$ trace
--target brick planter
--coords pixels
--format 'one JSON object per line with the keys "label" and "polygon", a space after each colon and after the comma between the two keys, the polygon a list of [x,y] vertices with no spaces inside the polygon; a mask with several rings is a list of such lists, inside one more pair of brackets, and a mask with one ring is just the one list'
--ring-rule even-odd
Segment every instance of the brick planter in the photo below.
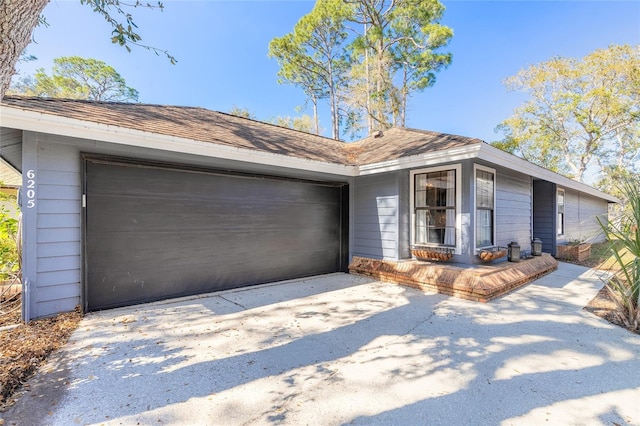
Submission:
{"label": "brick planter", "polygon": [[508,293],[523,286],[531,281],[557,269],[558,262],[548,254],[544,254],[517,263],[503,262],[496,264],[487,264],[480,267],[470,267],[463,265],[444,264],[439,262],[425,262],[414,260],[398,261],[374,259],[354,256],[349,267],[349,273],[369,276],[382,281],[408,286],[424,291],[435,291],[439,293],[474,301],[485,302]]}
{"label": "brick planter", "polygon": [[560,259],[575,261],[581,261],[585,260],[590,257],[591,253],[591,243],[581,243],[580,244],[576,244],[558,245],[556,257]]}

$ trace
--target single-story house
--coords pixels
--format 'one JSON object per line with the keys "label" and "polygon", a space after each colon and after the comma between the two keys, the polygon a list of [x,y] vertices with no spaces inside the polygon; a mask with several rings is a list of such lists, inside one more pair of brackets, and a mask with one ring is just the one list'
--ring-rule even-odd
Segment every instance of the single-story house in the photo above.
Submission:
{"label": "single-story house", "polygon": [[352,257],[400,261],[411,258],[412,246],[447,250],[457,264],[475,265],[480,250],[518,242],[524,252],[530,250],[532,237],[542,238],[544,251],[555,254],[556,246],[566,239],[601,238],[596,217],[606,218],[609,203],[617,201],[614,197],[530,163],[474,138],[397,127],[350,144],[201,108],[18,97],[7,96],[0,107],[0,157],[22,173],[24,318],[31,319],[74,309],[76,305],[95,310],[286,279],[347,270]]}

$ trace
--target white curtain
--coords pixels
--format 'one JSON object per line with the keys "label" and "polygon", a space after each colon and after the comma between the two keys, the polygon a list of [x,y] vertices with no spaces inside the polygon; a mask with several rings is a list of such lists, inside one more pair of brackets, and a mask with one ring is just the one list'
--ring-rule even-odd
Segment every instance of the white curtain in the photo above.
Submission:
{"label": "white curtain", "polygon": [[[456,242],[455,232],[456,222],[456,214],[455,209],[447,209],[446,214],[446,223],[444,243],[446,245],[450,245],[455,246]],[[447,183],[446,200],[447,206],[455,206],[456,197],[455,170],[449,170],[447,173]]]}
{"label": "white curtain", "polygon": [[476,229],[477,234],[476,241],[476,247],[484,247],[492,245],[492,235],[491,218],[492,210],[477,210],[476,214],[477,218],[476,220],[477,224]]}
{"label": "white curtain", "polygon": [[485,247],[493,244],[493,219],[494,197],[494,175],[490,172],[478,170],[476,176],[476,247]]}

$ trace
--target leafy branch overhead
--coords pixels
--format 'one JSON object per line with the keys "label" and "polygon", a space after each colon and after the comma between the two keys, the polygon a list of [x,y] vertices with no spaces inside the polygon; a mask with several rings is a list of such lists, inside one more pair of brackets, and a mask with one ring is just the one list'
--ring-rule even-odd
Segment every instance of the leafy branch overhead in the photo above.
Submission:
{"label": "leafy branch overhead", "polygon": [[[133,15],[124,8],[126,7],[130,8],[143,7],[164,11],[164,4],[159,1],[154,4],[137,0],[131,3],[118,0],[80,0],[80,4],[87,5],[93,8],[93,11],[101,15],[113,28],[111,41],[125,47],[129,52],[131,51],[130,44],[135,45],[154,52],[156,55],[163,54],[174,64],[178,61],[166,50],[142,44],[139,42],[143,39],[137,31],[137,26],[134,21]],[[124,20],[117,19],[119,17],[123,18]]]}
{"label": "leafy branch overhead", "polygon": [[[46,24],[42,12],[50,0],[0,0],[0,7],[0,69],[0,101],[9,87],[12,77],[15,73],[15,67],[22,53],[32,39],[34,29],[39,24]],[[140,7],[163,11],[164,5],[160,1],[151,3],[134,0],[129,1],[111,0],[78,0],[81,4],[92,8],[94,12],[99,14],[113,27],[111,41],[120,45],[130,51],[132,46],[137,46],[152,51],[157,55],[165,55],[173,65],[178,61],[167,51],[141,43],[142,37],[139,33],[131,10]]]}

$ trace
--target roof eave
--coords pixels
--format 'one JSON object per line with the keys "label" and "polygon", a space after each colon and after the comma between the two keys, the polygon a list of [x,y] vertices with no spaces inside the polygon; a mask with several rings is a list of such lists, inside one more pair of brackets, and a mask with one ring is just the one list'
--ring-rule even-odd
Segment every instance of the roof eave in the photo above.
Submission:
{"label": "roof eave", "polygon": [[172,136],[76,119],[4,105],[0,105],[0,127],[14,128],[29,131],[53,134],[63,136],[107,142],[117,144],[204,156],[300,170],[332,174],[348,177],[357,175],[357,166],[332,163],[243,148],[191,139]]}
{"label": "roof eave", "polygon": [[574,180],[544,168],[514,155],[501,150],[489,144],[483,143],[478,153],[478,158],[492,163],[504,167],[522,172],[536,178],[551,182],[566,188],[573,189],[605,200],[611,203],[619,203],[622,201],[611,195],[596,189],[586,184]]}

